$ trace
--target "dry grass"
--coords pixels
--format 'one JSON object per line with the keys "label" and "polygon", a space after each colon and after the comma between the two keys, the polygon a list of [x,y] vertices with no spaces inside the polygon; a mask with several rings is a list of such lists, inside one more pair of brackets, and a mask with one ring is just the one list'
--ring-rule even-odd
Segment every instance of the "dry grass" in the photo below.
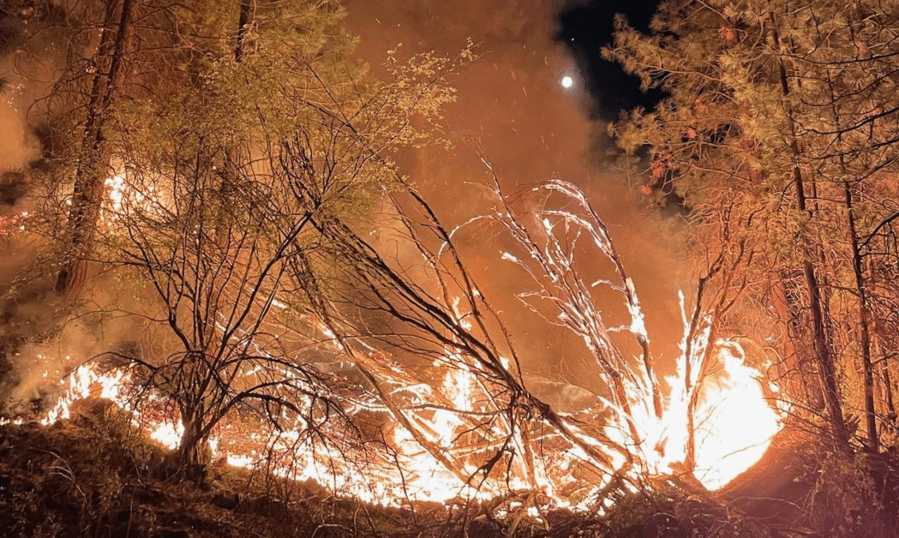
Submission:
{"label": "dry grass", "polygon": [[284,537],[449,536],[445,518],[419,510],[414,521],[408,511],[369,507],[325,494],[322,489],[294,484],[274,490],[250,472],[232,468],[210,467],[205,479],[193,482],[176,479],[166,452],[137,438],[126,420],[102,402],[87,402],[73,413],[75,418],[45,428],[35,424],[0,426],[0,528],[4,536],[27,537],[85,537],[213,538]]}
{"label": "dry grass", "polygon": [[[168,454],[134,434],[127,419],[106,402],[91,401],[76,403],[72,419],[47,428],[34,424],[0,426],[0,528],[5,537],[61,537],[208,538],[291,537],[340,538],[346,537],[487,538],[509,536],[512,522],[499,519],[489,506],[471,507],[467,513],[458,507],[420,504],[410,510],[376,507],[333,496],[317,485],[282,482],[247,471],[216,464],[207,467],[206,476],[196,482],[177,479]],[[859,461],[839,464],[803,444],[803,449],[777,446],[778,457],[767,457],[732,488],[715,495],[691,490],[676,481],[662,479],[652,484],[649,493],[621,497],[609,514],[577,514],[560,510],[543,514],[544,520],[516,520],[512,536],[523,538],[748,538],[816,536],[889,538],[896,535],[899,488],[896,462],[889,456],[860,456]],[[778,516],[768,503],[747,503],[745,493],[758,490],[759,497],[777,496],[794,507]],[[790,495],[776,489],[788,483]]]}

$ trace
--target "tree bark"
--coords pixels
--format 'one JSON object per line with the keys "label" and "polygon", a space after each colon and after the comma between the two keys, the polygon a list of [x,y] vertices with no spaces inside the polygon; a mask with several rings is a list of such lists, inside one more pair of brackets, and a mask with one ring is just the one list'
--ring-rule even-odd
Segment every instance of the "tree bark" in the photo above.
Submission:
{"label": "tree bark", "polygon": [[[843,153],[841,151],[838,158],[840,172],[843,177],[842,183],[846,218],[847,234],[850,246],[853,274],[855,282],[859,322],[859,344],[862,361],[867,448],[875,454],[879,451],[874,392],[874,375],[872,361],[871,324],[871,312],[869,295],[863,268],[863,261],[855,215],[852,185],[849,180],[851,176]],[[838,149],[843,143],[843,130],[840,111],[837,105],[840,97],[836,94],[834,80],[828,72],[826,78],[830,95],[832,120],[837,133],[836,138]]]}
{"label": "tree bark", "polygon": [[[103,186],[110,159],[105,154],[104,125],[113,109],[113,101],[121,86],[124,72],[123,65],[131,39],[131,20],[135,0],[122,0],[120,10],[117,2],[108,1],[98,55],[97,70],[92,86],[92,91],[79,156],[68,219],[68,231],[62,268],[58,274],[55,289],[62,293],[71,293],[78,290],[86,278],[86,257],[90,251],[92,237],[98,222],[103,199]],[[116,33],[112,33],[116,12],[120,12]],[[108,71],[104,74],[105,60],[108,55]]]}
{"label": "tree bark", "polygon": [[[178,403],[183,431],[177,449],[173,455],[177,474],[183,478],[192,479],[201,478],[204,463],[203,456],[214,419],[210,417],[214,412],[204,401],[207,392],[202,388],[198,388],[194,394],[184,395],[184,400]],[[197,384],[199,380],[194,376],[190,376],[185,382]],[[205,381],[210,380],[207,376]]]}
{"label": "tree bark", "polygon": [[242,59],[243,55],[246,34],[254,18],[253,2],[250,0],[241,0],[238,25],[236,36],[235,53],[235,62],[240,63]]}
{"label": "tree bark", "polygon": [[875,318],[875,336],[872,340],[872,345],[873,355],[881,357],[879,361],[881,366],[882,396],[882,400],[886,407],[887,419],[893,427],[895,427],[897,415],[892,390],[891,376],[889,362],[883,353],[880,341],[883,330]]}
{"label": "tree bark", "polygon": [[795,398],[804,397],[812,408],[824,406],[820,383],[816,380],[811,383],[807,383],[812,365],[807,347],[803,344],[802,325],[801,317],[796,300],[790,293],[785,283],[791,276],[782,272],[775,276],[771,293],[771,299],[777,316],[784,325],[784,333],[781,339],[781,344],[784,350],[783,369],[783,375],[787,381],[785,386],[780,387],[789,395]]}
{"label": "tree bark", "polygon": [[[220,205],[216,219],[216,240],[222,245],[226,245],[228,229],[232,223],[231,212],[232,205],[238,194],[238,183],[241,173],[240,164],[241,160],[240,147],[231,145],[225,149],[220,176],[221,182],[218,193]],[[240,0],[239,18],[235,38],[234,58],[236,63],[240,64],[243,58],[246,41],[246,35],[254,19],[255,13],[253,0]]]}
{"label": "tree bark", "polygon": [[870,323],[871,317],[868,293],[863,272],[861,255],[853,207],[853,199],[852,192],[849,182],[843,182],[848,231],[852,253],[852,265],[855,279],[858,302],[860,343],[863,367],[863,375],[867,440],[869,450],[875,453],[879,451],[879,441],[876,426],[876,413],[874,395],[874,375],[872,361],[870,329]]}

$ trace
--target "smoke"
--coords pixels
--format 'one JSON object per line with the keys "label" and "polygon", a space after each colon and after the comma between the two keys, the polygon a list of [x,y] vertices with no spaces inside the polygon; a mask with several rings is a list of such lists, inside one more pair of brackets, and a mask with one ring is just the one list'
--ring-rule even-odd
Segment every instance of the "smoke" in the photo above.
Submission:
{"label": "smoke", "polygon": [[[0,79],[3,83],[0,87],[0,174],[15,170],[24,170],[41,156],[41,143],[35,132],[34,114],[30,114],[35,101],[46,95],[58,70],[62,66],[64,46],[60,46],[63,38],[57,31],[48,31],[48,27],[60,23],[65,11],[50,4],[36,8],[28,2],[8,2],[0,8]],[[1,202],[9,202],[4,198]]]}
{"label": "smoke", "polygon": [[0,41],[0,51],[6,51],[6,55],[0,56],[0,77],[5,82],[0,90],[0,286],[8,287],[11,279],[33,256],[34,250],[32,242],[10,234],[26,224],[28,213],[33,211],[33,203],[28,197],[32,189],[30,169],[40,160],[42,151],[41,143],[36,131],[36,126],[29,118],[29,111],[34,102],[47,91],[48,84],[44,80],[33,78],[28,74],[23,74],[17,67],[18,48],[6,46],[18,41],[12,37],[14,33],[7,20],[7,24],[0,24],[0,37],[6,37],[6,41]]}
{"label": "smoke", "polygon": [[[23,112],[21,110],[21,97],[23,85],[13,81],[10,88],[0,101],[0,173],[21,168],[39,156],[39,146],[36,138],[27,127]],[[8,205],[9,199],[4,197],[0,202]],[[0,66],[0,72],[4,68]]]}
{"label": "smoke", "polygon": [[[32,125],[28,123],[27,112],[43,85],[32,81],[18,73],[14,64],[16,54],[14,50],[8,54],[0,57],[0,78],[2,82],[0,89],[0,218],[13,216],[27,210],[25,198],[29,189],[27,171],[29,166],[41,156],[41,145]],[[3,266],[8,262],[8,257],[4,256]],[[10,33],[9,26],[0,26]],[[7,48],[0,46],[0,50]]]}
{"label": "smoke", "polygon": [[[59,388],[58,382],[82,364],[98,360],[111,366],[117,366],[121,363],[109,353],[116,352],[125,354],[133,352],[139,344],[134,337],[145,333],[133,317],[116,317],[103,314],[100,309],[89,309],[90,313],[64,319],[61,324],[58,315],[48,319],[47,313],[53,308],[54,296],[46,295],[47,302],[31,301],[16,311],[14,315],[21,329],[18,334],[24,341],[12,351],[9,359],[18,375],[17,383],[9,392],[6,413],[13,415],[25,414],[29,411],[39,411],[48,403],[52,404],[52,397]],[[48,320],[52,323],[40,323],[41,319]]]}
{"label": "smoke", "polygon": [[[96,328],[85,325],[87,318],[62,324],[60,299],[41,276],[46,273],[46,267],[41,267],[39,254],[45,241],[30,234],[17,232],[27,228],[35,207],[32,173],[41,166],[44,150],[40,134],[46,123],[46,118],[34,104],[47,95],[63,62],[64,47],[59,46],[65,37],[47,28],[61,21],[62,10],[49,4],[36,8],[28,2],[8,2],[0,7],[0,78],[3,82],[0,92],[0,402],[7,412],[23,412],[22,404],[38,401],[43,390],[52,385],[74,367],[71,363],[94,351]],[[73,342],[72,349],[64,351],[58,348],[60,334]]]}
{"label": "smoke", "polygon": [[[558,16],[569,4],[561,1],[529,0],[406,0],[395,2],[348,1],[349,27],[362,38],[359,54],[377,72],[386,51],[400,43],[407,53],[434,51],[443,55],[455,55],[469,39],[478,45],[479,60],[463,68],[451,82],[458,90],[458,98],[446,115],[446,134],[455,146],[449,151],[437,147],[411,150],[397,159],[403,171],[418,185],[443,219],[452,226],[489,209],[491,202],[482,186],[489,179],[478,152],[490,160],[508,193],[554,177],[571,181],[583,189],[608,225],[647,313],[647,324],[663,374],[672,371],[682,330],[676,292],[685,282],[674,225],[641,209],[640,200],[623,178],[602,160],[600,137],[606,126],[593,121],[595,102],[587,90],[590,85],[564,47],[554,40],[559,33]],[[587,383],[593,367],[584,355],[583,343],[559,331],[548,331],[545,322],[522,308],[513,297],[527,280],[513,265],[501,261],[502,240],[479,229],[459,236],[471,261],[469,267],[487,287],[494,305],[513,321],[518,347],[524,351],[527,370],[535,376]],[[624,320],[626,315],[620,304],[601,305],[614,320]],[[560,82],[570,75],[574,84],[567,90]]]}

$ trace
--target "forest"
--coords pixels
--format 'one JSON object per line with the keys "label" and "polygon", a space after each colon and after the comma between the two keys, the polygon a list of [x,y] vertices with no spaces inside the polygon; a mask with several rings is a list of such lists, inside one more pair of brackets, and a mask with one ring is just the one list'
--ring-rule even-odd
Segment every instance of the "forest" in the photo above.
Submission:
{"label": "forest", "polygon": [[[459,41],[453,54],[412,52],[400,43],[379,52],[380,66],[362,61],[341,0],[5,0],[0,6],[0,99],[27,99],[27,134],[40,151],[24,165],[0,171],[0,527],[13,537],[145,536],[157,538],[222,536],[645,537],[899,537],[899,420],[895,400],[899,367],[899,6],[889,1],[779,0],[666,0],[659,5],[647,32],[616,16],[614,39],[601,53],[662,98],[654,106],[624,110],[608,126],[604,166],[627,178],[642,212],[677,229],[679,259],[688,273],[675,318],[677,358],[662,353],[632,268],[642,253],[620,248],[621,228],[606,223],[590,184],[569,177],[510,178],[476,139],[460,149],[447,133],[459,74],[492,58],[476,40]],[[405,163],[426,151],[477,163],[480,178],[448,187],[471,204],[451,211]],[[577,362],[578,379],[537,377],[534,362]]]}

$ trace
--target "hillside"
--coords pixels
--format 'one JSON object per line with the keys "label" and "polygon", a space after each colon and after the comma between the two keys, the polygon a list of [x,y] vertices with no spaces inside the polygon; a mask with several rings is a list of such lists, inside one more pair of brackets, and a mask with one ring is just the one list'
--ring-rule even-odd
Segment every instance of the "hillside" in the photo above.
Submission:
{"label": "hillside", "polygon": [[[606,514],[555,511],[543,514],[542,520],[505,520],[486,506],[473,506],[467,514],[458,507],[418,504],[402,509],[371,506],[333,496],[316,484],[279,481],[259,473],[229,467],[220,461],[211,463],[200,480],[181,480],[174,474],[165,451],[140,439],[101,400],[76,403],[73,418],[45,428],[34,423],[0,425],[0,528],[6,529],[6,536],[196,538],[392,536],[401,537],[505,537],[513,525],[514,536],[638,538],[836,536],[889,537],[897,507],[897,474],[889,474],[888,457],[878,457],[880,476],[871,483],[880,489],[884,511],[845,502],[858,493],[847,475],[841,476],[843,490],[835,491],[836,472],[816,466],[814,445],[793,431],[780,434],[762,460],[721,491],[707,494],[685,486],[684,481],[660,479],[649,495],[635,495],[622,499]],[[830,509],[829,518],[821,516],[826,503],[842,502],[841,510]],[[834,520],[839,514],[852,514],[856,525]]]}

